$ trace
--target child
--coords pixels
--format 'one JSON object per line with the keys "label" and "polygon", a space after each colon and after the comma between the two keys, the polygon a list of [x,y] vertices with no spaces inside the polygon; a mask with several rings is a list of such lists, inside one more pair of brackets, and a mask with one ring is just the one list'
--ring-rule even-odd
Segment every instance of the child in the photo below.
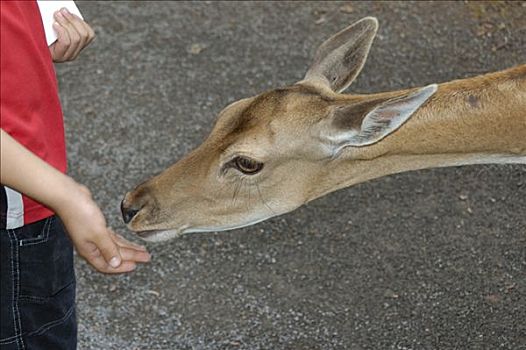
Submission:
{"label": "child", "polygon": [[76,349],[75,284],[72,247],[96,269],[104,273],[120,273],[132,271],[137,263],[148,262],[150,257],[145,248],[134,244],[117,235],[108,227],[101,211],[92,199],[89,190],[66,175],[66,160],[62,114],[53,63],[74,60],[94,38],[93,30],[83,20],[63,9],[55,13],[53,26],[59,39],[48,48],[39,11],[36,1],[1,1],[1,108],[0,249],[0,300],[1,304],[0,323],[0,349]]}

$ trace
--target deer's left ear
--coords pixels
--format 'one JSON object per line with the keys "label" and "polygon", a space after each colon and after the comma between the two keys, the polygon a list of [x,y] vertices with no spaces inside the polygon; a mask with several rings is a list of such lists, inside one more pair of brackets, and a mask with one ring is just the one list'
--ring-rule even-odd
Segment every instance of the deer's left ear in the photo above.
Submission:
{"label": "deer's left ear", "polygon": [[378,142],[395,131],[404,123],[437,91],[437,84],[432,84],[402,96],[385,100],[375,100],[336,107],[327,119],[324,127],[321,133],[322,138],[335,148],[333,148],[333,155],[343,148],[348,146],[355,147],[360,147],[370,145]]}
{"label": "deer's left ear", "polygon": [[378,28],[378,22],[376,18],[372,17],[365,17],[339,32],[324,42],[318,49],[314,58],[314,62],[309,69],[303,81],[320,86],[327,87],[334,92],[338,93],[346,89],[354,80],[358,75],[364,65],[372,43]]}

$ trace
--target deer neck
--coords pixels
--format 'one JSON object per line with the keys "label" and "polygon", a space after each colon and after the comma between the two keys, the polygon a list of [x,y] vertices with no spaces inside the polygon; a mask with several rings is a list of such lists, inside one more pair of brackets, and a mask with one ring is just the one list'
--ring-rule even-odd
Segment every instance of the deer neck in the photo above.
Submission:
{"label": "deer neck", "polygon": [[508,70],[467,79],[440,84],[435,95],[410,118],[400,129],[374,145],[358,148],[347,147],[336,160],[330,162],[321,176],[315,180],[314,192],[309,193],[309,200],[338,189],[369,180],[391,174],[420,169],[477,164],[500,163],[519,163],[526,164],[526,64]]}

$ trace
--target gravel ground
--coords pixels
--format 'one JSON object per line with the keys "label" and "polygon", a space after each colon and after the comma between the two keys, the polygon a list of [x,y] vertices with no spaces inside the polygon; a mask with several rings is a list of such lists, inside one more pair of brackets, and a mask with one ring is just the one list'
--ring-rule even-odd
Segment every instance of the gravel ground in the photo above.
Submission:
{"label": "gravel ground", "polygon": [[[79,349],[526,349],[526,165],[489,165],[419,171],[383,178],[330,194],[294,212],[248,228],[223,233],[193,234],[162,244],[149,244],[154,261],[127,276],[105,276],[93,272],[83,261],[77,260],[79,331]],[[311,2],[79,2],[79,7],[98,35],[96,40],[78,61],[57,67],[66,121],[70,174],[90,187],[114,229],[131,237],[120,220],[118,206],[124,193],[142,180],[168,166],[200,143],[210,130],[217,113],[230,102],[275,87],[290,84],[302,78],[317,46],[327,37],[365,15],[377,16],[381,27],[364,70],[352,89],[356,92],[372,92],[446,81],[526,63],[526,3],[438,2],[363,2],[359,3]]]}

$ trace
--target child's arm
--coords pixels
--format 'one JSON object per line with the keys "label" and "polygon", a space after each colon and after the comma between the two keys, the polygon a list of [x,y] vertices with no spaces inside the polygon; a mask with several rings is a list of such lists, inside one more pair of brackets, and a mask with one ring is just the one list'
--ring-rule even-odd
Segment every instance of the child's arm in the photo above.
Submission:
{"label": "child's arm", "polygon": [[76,182],[70,177],[60,172],[29,151],[4,131],[0,129],[0,158],[1,162],[0,173],[0,183],[20,192],[49,207],[60,217],[79,254],[98,270],[107,273],[115,273],[128,272],[134,269],[137,262],[146,262],[151,258],[144,247],[136,245],[115,234],[106,224],[104,216],[92,198],[88,189]]}

